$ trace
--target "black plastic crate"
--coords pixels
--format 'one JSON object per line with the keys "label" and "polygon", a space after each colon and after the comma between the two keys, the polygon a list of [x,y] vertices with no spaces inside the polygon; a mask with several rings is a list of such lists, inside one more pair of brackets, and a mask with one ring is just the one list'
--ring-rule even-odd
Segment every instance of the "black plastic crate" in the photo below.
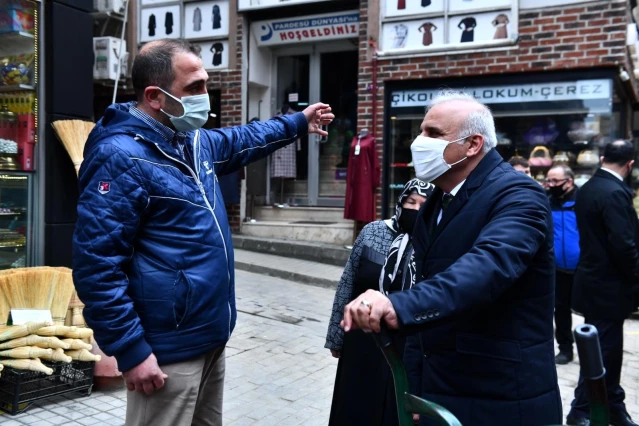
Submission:
{"label": "black plastic crate", "polygon": [[82,391],[89,395],[92,391],[95,361],[74,361],[70,363],[53,362],[43,361],[43,364],[55,370],[51,376],[38,372],[5,368],[0,374],[0,409],[12,415],[24,412],[33,402],[65,393]]}

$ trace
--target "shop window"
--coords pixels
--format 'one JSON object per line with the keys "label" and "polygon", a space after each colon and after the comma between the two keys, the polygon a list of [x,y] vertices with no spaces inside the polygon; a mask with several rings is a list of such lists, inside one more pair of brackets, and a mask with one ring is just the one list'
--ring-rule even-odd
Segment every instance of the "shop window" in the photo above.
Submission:
{"label": "shop window", "polygon": [[[542,184],[551,165],[564,164],[572,168],[576,176],[576,183],[581,186],[589,179],[599,166],[600,151],[606,143],[624,136],[621,120],[623,110],[620,104],[613,104],[611,80],[601,79],[524,85],[476,87],[465,89],[491,108],[494,116],[497,136],[497,150],[505,160],[518,156],[529,161],[533,178]],[[424,105],[437,94],[439,90],[409,90],[405,91],[393,91],[391,97],[389,143],[387,212],[391,212],[395,202],[405,182],[415,176],[411,157],[410,146],[415,137],[420,134],[420,127],[425,115]],[[633,174],[634,187],[639,187],[639,168]],[[638,125],[639,114],[635,113],[635,129]]]}
{"label": "shop window", "polygon": [[419,1],[395,0],[386,0],[382,28],[382,49],[385,53],[400,54],[405,52],[449,50],[454,49],[465,50],[480,47],[500,46],[514,43],[518,35],[518,16],[511,0],[477,0],[470,2],[466,0],[423,0]]}

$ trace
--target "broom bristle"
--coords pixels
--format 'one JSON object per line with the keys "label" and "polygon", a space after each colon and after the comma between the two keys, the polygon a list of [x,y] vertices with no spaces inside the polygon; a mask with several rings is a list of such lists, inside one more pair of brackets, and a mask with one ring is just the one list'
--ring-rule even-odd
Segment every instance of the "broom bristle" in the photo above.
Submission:
{"label": "broom bristle", "polygon": [[89,135],[94,126],[94,123],[78,120],[57,120],[52,123],[55,133],[63,144],[70,157],[73,162],[77,172],[83,160],[83,154],[84,146]]}
{"label": "broom bristle", "polygon": [[53,286],[54,290],[52,300],[50,307],[54,324],[59,325],[64,325],[66,315],[72,295],[75,289],[74,287],[72,275],[70,269],[62,270],[59,269],[55,271],[57,275]]}

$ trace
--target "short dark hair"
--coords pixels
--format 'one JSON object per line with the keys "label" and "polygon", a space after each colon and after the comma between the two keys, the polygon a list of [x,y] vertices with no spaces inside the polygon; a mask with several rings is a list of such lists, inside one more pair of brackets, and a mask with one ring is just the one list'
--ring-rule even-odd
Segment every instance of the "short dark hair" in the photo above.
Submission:
{"label": "short dark hair", "polygon": [[517,156],[516,156],[509,159],[508,162],[511,166],[521,166],[525,168],[529,168],[529,163],[525,158]]}
{"label": "short dark hair", "polygon": [[629,140],[618,140],[607,144],[604,148],[603,155],[603,163],[614,164],[621,166],[624,166],[635,158],[634,146]]}
{"label": "short dark hair", "polygon": [[553,169],[561,169],[566,179],[570,179],[574,180],[575,175],[573,171],[569,166],[559,164],[561,165],[555,165],[550,168],[549,171]]}
{"label": "short dark hair", "polygon": [[199,57],[202,48],[185,40],[177,39],[162,39],[153,42],[141,50],[135,58],[132,67],[132,83],[138,101],[142,100],[145,88],[151,86],[158,86],[168,91],[175,78],[172,59],[176,53],[191,53]]}

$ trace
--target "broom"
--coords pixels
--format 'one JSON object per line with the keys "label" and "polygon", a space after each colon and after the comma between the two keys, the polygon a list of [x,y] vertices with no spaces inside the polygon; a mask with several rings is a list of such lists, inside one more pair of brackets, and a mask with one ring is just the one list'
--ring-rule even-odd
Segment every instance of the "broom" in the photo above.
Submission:
{"label": "broom", "polygon": [[4,350],[9,349],[27,346],[37,346],[43,348],[58,348],[69,349],[68,344],[64,343],[58,339],[53,337],[45,337],[34,335],[28,335],[30,336],[22,337],[1,343],[0,344],[0,350]]}
{"label": "broom", "polygon": [[61,341],[70,346],[69,347],[68,349],[75,350],[85,349],[90,350],[92,349],[92,345],[85,342],[79,339],[73,339],[70,338],[66,339],[62,339]]}
{"label": "broom", "polygon": [[0,361],[1,364],[7,367],[22,370],[29,370],[33,371],[42,372],[48,375],[53,375],[53,369],[47,367],[38,359],[4,359]]}
{"label": "broom", "polygon": [[0,327],[0,341],[5,341],[27,336],[31,334],[36,334],[41,329],[51,325],[51,323],[47,321],[38,322],[34,321],[35,322],[28,322],[22,325],[14,326],[8,326]]}
{"label": "broom", "polygon": [[[61,326],[49,326],[43,327],[37,330],[36,334],[42,336],[63,336],[67,334],[76,330],[76,327],[70,326]],[[73,337],[72,335],[68,337]],[[1,341],[1,334],[0,339]]]}
{"label": "broom", "polygon": [[79,172],[80,166],[83,160],[83,152],[84,146],[89,135],[94,126],[94,123],[80,120],[57,120],[52,123],[53,128],[57,136],[64,146],[74,165],[77,175]]}
{"label": "broom", "polygon": [[91,353],[85,349],[80,350],[66,351],[65,354],[70,357],[74,360],[83,361],[95,361],[97,362],[101,360],[101,355],[95,355]]}
{"label": "broom", "polygon": [[71,298],[75,290],[73,282],[71,270],[67,268],[55,268],[51,278],[53,278],[50,293],[51,304],[49,308],[51,311],[53,321],[55,325],[64,325],[65,320]]}
{"label": "broom", "polygon": [[51,355],[45,355],[40,357],[41,359],[53,361],[57,361],[61,362],[70,363],[72,362],[72,358],[66,355],[62,349],[55,349]]}
{"label": "broom", "polygon": [[77,328],[74,326],[71,327],[73,329],[63,334],[63,337],[77,339],[85,339],[93,337],[93,330],[89,328]]}
{"label": "broom", "polygon": [[23,347],[15,348],[7,350],[0,351],[0,357],[16,358],[25,359],[33,358],[37,358],[43,355],[52,355],[53,351],[52,349],[46,349],[33,346],[27,346]]}

